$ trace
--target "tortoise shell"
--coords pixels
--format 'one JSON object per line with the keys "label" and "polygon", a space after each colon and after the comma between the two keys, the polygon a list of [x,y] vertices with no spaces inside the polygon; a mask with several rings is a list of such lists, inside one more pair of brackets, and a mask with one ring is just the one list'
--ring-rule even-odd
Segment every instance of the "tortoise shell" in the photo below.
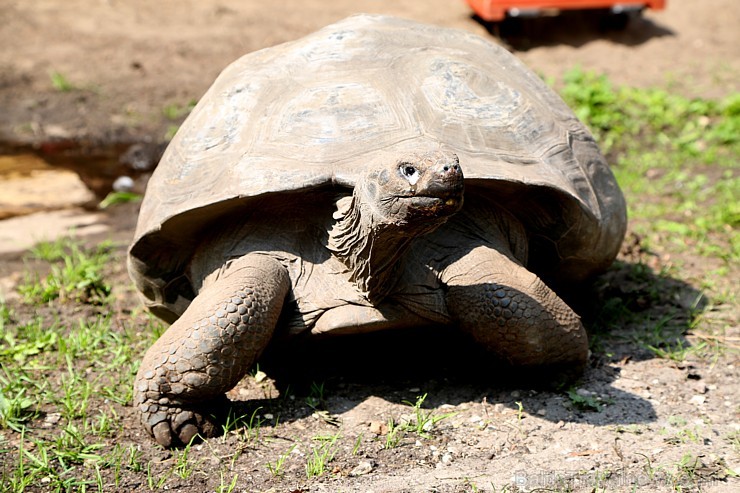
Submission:
{"label": "tortoise shell", "polygon": [[587,129],[557,95],[539,77],[501,47],[471,33],[378,15],[357,15],[331,25],[301,39],[245,55],[225,69],[195,107],[170,144],[150,180],[129,257],[129,273],[155,313],[170,321],[194,297],[184,273],[204,227],[218,223],[219,217],[245,207],[256,198],[270,194],[295,195],[321,187],[352,188],[365,169],[390,156],[414,150],[441,147],[457,152],[465,173],[466,187],[481,187],[523,222],[530,238],[530,270],[556,280],[580,280],[606,267],[615,256],[626,229],[625,203],[610,170]]}

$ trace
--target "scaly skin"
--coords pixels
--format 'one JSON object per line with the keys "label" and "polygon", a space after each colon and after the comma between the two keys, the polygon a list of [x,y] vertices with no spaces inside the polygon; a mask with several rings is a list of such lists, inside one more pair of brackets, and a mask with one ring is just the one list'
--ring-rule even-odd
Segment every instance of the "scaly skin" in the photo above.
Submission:
{"label": "scaly skin", "polygon": [[482,346],[517,367],[549,367],[572,374],[580,372],[587,362],[588,354],[588,344],[587,335],[577,315],[551,290],[534,274],[509,257],[491,248],[477,247],[448,267],[443,274],[448,288],[447,302],[452,315],[458,320],[462,329],[467,332]]}
{"label": "scaly skin", "polygon": [[275,260],[262,255],[247,255],[233,263],[221,277],[201,291],[181,317],[156,342],[147,352],[137,375],[134,388],[134,404],[140,410],[142,423],[159,444],[167,447],[187,444],[198,433],[208,436],[215,433],[215,424],[206,413],[213,410],[213,399],[221,397],[243,377],[270,340],[291,282],[285,268]]}

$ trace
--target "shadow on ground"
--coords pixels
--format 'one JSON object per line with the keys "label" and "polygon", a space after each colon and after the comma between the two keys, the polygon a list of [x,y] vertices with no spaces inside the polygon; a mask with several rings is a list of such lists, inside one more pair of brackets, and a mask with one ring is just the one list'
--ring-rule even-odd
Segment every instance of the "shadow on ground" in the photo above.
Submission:
{"label": "shadow on ground", "polygon": [[[656,358],[661,350],[669,353],[691,347],[685,335],[707,304],[703,295],[693,287],[679,280],[655,271],[641,262],[621,260],[592,284],[569,296],[569,301],[580,309],[592,340],[592,358],[583,376],[576,383],[551,382],[543,374],[528,374],[495,361],[461,334],[451,329],[435,328],[340,337],[318,341],[301,341],[290,346],[272,346],[263,357],[259,367],[274,380],[279,397],[252,394],[251,400],[234,402],[232,412],[237,415],[249,415],[258,408],[276,410],[283,422],[301,418],[313,412],[311,406],[296,406],[296,400],[317,404],[331,415],[340,415],[374,397],[396,404],[413,402],[421,395],[428,394],[423,407],[432,410],[444,404],[457,405],[468,402],[486,402],[516,411],[524,397],[530,406],[548,411],[542,417],[553,422],[583,423],[598,426],[612,425],[625,426],[654,422],[657,418],[655,409],[648,400],[612,385],[619,377],[624,364]],[[600,410],[579,408],[570,402],[569,392],[579,388],[599,388],[607,398],[608,405]],[[293,403],[288,405],[286,396],[291,396]],[[291,410],[300,414],[291,416]]]}
{"label": "shadow on ground", "polygon": [[493,23],[487,22],[476,16],[472,17],[482,25],[493,35],[503,40],[516,52],[544,46],[567,45],[574,47],[580,47],[590,42],[602,39],[628,46],[640,45],[654,38],[675,35],[673,31],[641,16],[629,19],[623,16],[615,16],[603,11],[586,10],[582,11],[563,11],[558,16],[527,18],[508,18],[501,22]]}

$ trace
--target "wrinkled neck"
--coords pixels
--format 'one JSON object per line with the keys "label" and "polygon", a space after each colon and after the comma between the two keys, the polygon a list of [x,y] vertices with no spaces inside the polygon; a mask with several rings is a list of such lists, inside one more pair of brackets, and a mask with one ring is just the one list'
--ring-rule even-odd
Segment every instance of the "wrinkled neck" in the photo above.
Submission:
{"label": "wrinkled neck", "polygon": [[362,201],[356,188],[352,197],[346,197],[337,202],[338,209],[334,216],[336,220],[329,233],[328,249],[348,268],[350,279],[371,302],[375,303],[383,299],[393,289],[397,278],[396,274],[415,236],[413,228],[404,222],[395,221],[383,216],[377,209]]}

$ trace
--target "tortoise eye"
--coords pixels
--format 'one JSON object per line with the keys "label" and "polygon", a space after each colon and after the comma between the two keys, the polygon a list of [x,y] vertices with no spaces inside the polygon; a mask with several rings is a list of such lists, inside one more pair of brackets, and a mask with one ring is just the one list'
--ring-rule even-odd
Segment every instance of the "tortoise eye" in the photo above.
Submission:
{"label": "tortoise eye", "polygon": [[415,185],[418,181],[420,177],[420,174],[415,166],[407,163],[402,163],[399,168],[399,170],[404,177],[405,177],[411,186]]}
{"label": "tortoise eye", "polygon": [[412,177],[415,173],[416,175],[417,171],[416,168],[411,165],[406,164],[402,164],[400,168],[401,171],[403,175],[407,177]]}

